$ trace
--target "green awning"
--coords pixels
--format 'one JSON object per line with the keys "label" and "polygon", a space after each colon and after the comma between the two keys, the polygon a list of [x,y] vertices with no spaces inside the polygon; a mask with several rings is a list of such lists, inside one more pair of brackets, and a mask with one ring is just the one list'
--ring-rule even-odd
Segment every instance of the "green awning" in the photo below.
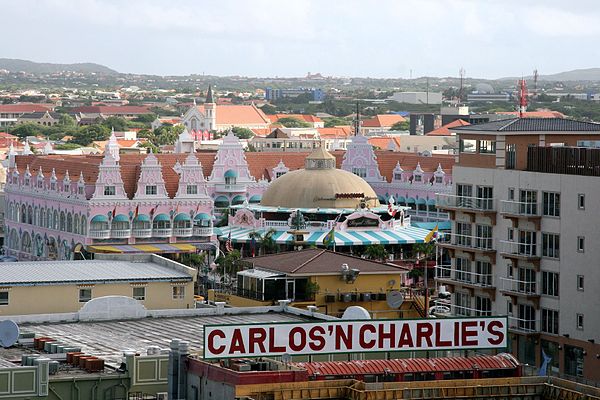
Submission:
{"label": "green awning", "polygon": [[108,220],[107,216],[103,215],[95,215],[91,220],[92,224],[94,222],[108,222]]}
{"label": "green awning", "polygon": [[198,213],[194,218],[194,220],[211,220],[211,216],[205,213]]}
{"label": "green awning", "polygon": [[401,196],[398,196],[396,200],[396,204],[402,204],[406,203],[406,201],[405,197]]}
{"label": "green awning", "polygon": [[426,200],[424,198],[421,198],[417,199],[417,204],[427,204]]}
{"label": "green awning", "polygon": [[143,214],[139,214],[134,220],[134,221],[143,222],[150,222],[150,220],[149,216]]}
{"label": "green awning", "polygon": [[170,218],[165,214],[159,214],[155,216],[154,219],[155,222],[160,221],[170,221]]}
{"label": "green awning", "polygon": [[411,197],[407,199],[407,204],[415,204],[416,202],[414,198]]}
{"label": "green awning", "polygon": [[435,199],[429,199],[427,202],[428,206],[429,205],[435,206],[436,204],[436,203]]}
{"label": "green awning", "polygon": [[246,201],[246,197],[242,195],[237,195],[232,199],[231,204],[234,205],[242,204]]}
{"label": "green awning", "polygon": [[113,222],[129,222],[129,218],[121,213],[113,218]]}
{"label": "green awning", "polygon": [[190,216],[188,214],[184,213],[178,213],[174,219],[174,221],[188,221],[190,220]]}
{"label": "green awning", "polygon": [[260,203],[262,198],[262,196],[260,195],[252,195],[249,200],[249,203]]}

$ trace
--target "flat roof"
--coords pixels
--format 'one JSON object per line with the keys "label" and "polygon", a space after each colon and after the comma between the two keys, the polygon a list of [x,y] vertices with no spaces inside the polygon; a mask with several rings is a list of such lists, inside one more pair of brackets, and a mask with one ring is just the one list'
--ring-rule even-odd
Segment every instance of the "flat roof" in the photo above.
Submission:
{"label": "flat roof", "polygon": [[129,282],[134,281],[146,282],[151,281],[170,281],[193,280],[192,276],[182,271],[155,263],[151,261],[86,260],[78,261],[45,261],[4,263],[0,269],[0,286],[23,286],[84,283],[96,283],[125,281]]}
{"label": "flat roof", "polygon": [[[185,317],[144,318],[143,319],[110,321],[19,324],[21,330],[35,333],[36,337],[48,337],[72,347],[81,347],[83,353],[101,358],[112,364],[119,364],[123,356],[123,351],[129,350],[144,354],[148,348],[154,346],[168,350],[171,339],[176,339],[188,341],[191,354],[203,352],[203,344],[204,326],[215,324],[242,324],[288,322],[305,322],[313,319],[309,317],[285,312],[272,312],[252,313],[242,312],[222,315],[208,315]],[[0,348],[0,358],[5,359],[14,357],[14,353],[7,353],[8,349]]]}

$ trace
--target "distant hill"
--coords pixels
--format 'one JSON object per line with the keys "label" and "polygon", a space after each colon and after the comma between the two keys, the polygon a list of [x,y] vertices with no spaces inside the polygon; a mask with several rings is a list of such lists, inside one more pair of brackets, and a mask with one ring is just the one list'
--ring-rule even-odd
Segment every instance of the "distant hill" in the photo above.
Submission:
{"label": "distant hill", "polygon": [[[546,75],[539,75],[538,80],[543,81],[600,81],[600,68],[588,68],[586,69],[579,69],[552,74]],[[500,80],[515,80],[522,79],[519,77],[509,77],[505,78],[501,78]],[[531,76],[526,76],[525,79],[530,80],[534,78]]]}
{"label": "distant hill", "polygon": [[105,66],[93,63],[58,64],[56,63],[39,63],[26,60],[2,58],[0,58],[0,69],[4,69],[13,72],[23,71],[30,73],[54,73],[63,71],[67,71],[85,73],[94,73],[108,75],[113,75],[118,74],[118,72]]}

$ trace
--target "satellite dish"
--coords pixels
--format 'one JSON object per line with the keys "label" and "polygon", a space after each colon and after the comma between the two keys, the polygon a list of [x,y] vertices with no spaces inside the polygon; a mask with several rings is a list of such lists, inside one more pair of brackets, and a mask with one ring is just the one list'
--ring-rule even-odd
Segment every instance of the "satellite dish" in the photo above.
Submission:
{"label": "satellite dish", "polygon": [[404,295],[399,291],[389,291],[387,295],[387,303],[390,308],[394,308],[395,309],[399,308],[402,304],[404,300]]}
{"label": "satellite dish", "polygon": [[16,343],[19,337],[20,331],[18,325],[14,321],[10,320],[2,320],[0,323],[0,344],[6,348],[10,347]]}
{"label": "satellite dish", "polygon": [[364,308],[360,306],[349,306],[344,312],[341,319],[346,320],[370,320],[371,317],[368,311]]}

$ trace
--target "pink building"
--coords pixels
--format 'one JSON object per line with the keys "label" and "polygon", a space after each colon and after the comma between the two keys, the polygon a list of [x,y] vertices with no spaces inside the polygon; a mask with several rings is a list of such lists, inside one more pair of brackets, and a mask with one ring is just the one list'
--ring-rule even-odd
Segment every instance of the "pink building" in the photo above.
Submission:
{"label": "pink building", "polygon": [[[104,156],[34,155],[9,156],[5,201],[5,252],[22,260],[72,259],[88,252],[143,252],[164,253],[195,252],[198,248],[207,249],[217,242],[213,230],[214,218],[230,206],[248,203],[259,203],[270,182],[291,170],[303,168],[308,153],[262,153],[244,152],[240,141],[231,133],[225,136],[218,152],[194,152],[194,139],[185,131],[180,137],[174,154],[119,154],[115,136],[107,144]],[[409,153],[374,151],[363,136],[354,136],[347,152],[333,152],[337,166],[362,177],[371,185],[383,204],[392,196],[397,204],[407,206],[414,225],[447,220],[447,215],[437,212],[434,193],[450,193],[453,156],[424,157]]]}

